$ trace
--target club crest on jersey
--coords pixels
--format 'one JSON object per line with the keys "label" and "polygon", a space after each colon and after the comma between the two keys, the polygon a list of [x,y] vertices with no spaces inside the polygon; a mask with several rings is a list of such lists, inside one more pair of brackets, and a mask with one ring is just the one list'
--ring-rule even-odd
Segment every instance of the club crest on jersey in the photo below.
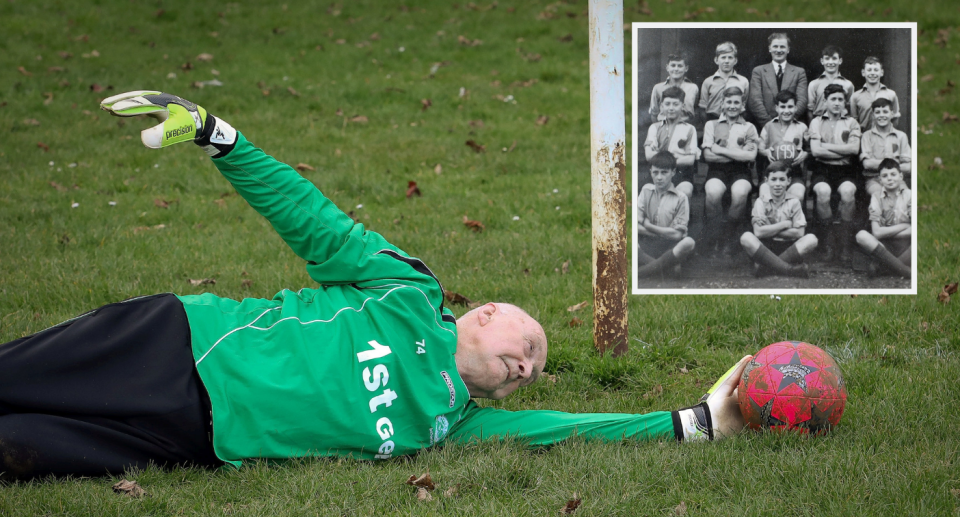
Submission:
{"label": "club crest on jersey", "polygon": [[436,444],[443,440],[446,436],[449,430],[449,423],[445,416],[441,415],[436,417],[435,426],[430,431],[431,444]]}

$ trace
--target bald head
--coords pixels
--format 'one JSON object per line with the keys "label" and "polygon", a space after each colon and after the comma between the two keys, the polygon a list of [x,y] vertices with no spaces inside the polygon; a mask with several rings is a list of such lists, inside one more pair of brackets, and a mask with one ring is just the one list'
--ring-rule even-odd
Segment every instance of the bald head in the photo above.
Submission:
{"label": "bald head", "polygon": [[537,379],[543,369],[547,353],[547,340],[541,325],[522,309],[512,304],[491,302],[472,310],[457,320],[458,342],[455,358],[459,372],[473,397],[500,399],[511,393],[521,386],[529,385]]}

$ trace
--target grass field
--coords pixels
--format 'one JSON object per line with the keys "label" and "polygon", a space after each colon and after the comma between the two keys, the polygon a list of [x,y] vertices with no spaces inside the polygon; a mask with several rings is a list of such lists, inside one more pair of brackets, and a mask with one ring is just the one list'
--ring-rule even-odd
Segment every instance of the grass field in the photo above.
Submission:
{"label": "grass field", "polygon": [[[188,146],[152,152],[138,143],[142,120],[119,121],[96,110],[100,99],[126,90],[153,88],[180,94],[229,121],[252,141],[285,162],[312,166],[303,174],[364,223],[431,266],[447,288],[475,300],[502,300],[522,305],[543,323],[551,345],[546,372],[555,375],[496,405],[504,408],[637,413],[689,406],[734,360],[771,342],[798,338],[824,347],[839,360],[848,381],[849,404],[841,426],[824,438],[752,433],[709,445],[572,443],[533,453],[515,442],[449,447],[381,464],[321,459],[254,465],[238,471],[156,470],[127,473],[148,491],[140,500],[117,495],[109,488],[117,479],[49,480],[0,486],[0,515],[364,515],[368,514],[553,515],[575,494],[584,502],[574,515],[960,515],[960,459],[958,302],[937,303],[939,289],[960,277],[960,153],[958,149],[960,93],[947,84],[960,80],[960,11],[954,3],[850,0],[786,5],[768,0],[627,2],[624,21],[878,21],[919,21],[919,94],[918,117],[919,276],[917,296],[738,296],[630,297],[630,354],[617,360],[593,353],[590,309],[571,314],[565,308],[591,298],[588,55],[586,1],[418,2],[223,3],[118,1],[5,1],[0,7],[0,343],[21,337],[105,303],[154,292],[212,293],[227,297],[270,297],[280,289],[312,286],[301,262],[237,195],[198,149]],[[419,501],[405,479],[429,471],[438,485],[432,501]],[[463,225],[464,214],[487,228],[478,234]],[[423,196],[406,198],[407,181],[417,181]],[[189,279],[216,279],[215,285],[192,286]],[[466,146],[467,139],[486,147],[483,153]],[[217,78],[223,86],[191,86]]]}

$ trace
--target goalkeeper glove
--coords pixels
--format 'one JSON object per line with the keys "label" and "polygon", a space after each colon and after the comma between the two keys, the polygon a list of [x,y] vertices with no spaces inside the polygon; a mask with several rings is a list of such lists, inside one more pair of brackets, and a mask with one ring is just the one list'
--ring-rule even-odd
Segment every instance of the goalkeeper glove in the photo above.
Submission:
{"label": "goalkeeper glove", "polygon": [[710,440],[739,432],[744,426],[743,418],[740,412],[736,394],[736,388],[743,373],[752,356],[746,356],[724,374],[720,378],[701,399],[699,404],[672,412],[675,436],[678,441],[695,441]]}
{"label": "goalkeeper glove", "polygon": [[178,96],[156,91],[131,91],[107,98],[101,102],[100,107],[115,116],[125,117],[145,115],[158,119],[161,123],[141,132],[141,140],[146,147],[157,149],[183,142],[192,141],[203,148],[212,157],[216,158],[224,156],[234,147],[237,139],[237,132],[232,126],[209,113],[203,108]]}

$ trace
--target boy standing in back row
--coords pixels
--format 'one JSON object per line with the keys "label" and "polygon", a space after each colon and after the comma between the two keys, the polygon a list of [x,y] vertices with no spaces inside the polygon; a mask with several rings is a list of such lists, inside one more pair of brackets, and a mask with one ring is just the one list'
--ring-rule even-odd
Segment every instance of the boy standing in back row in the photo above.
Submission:
{"label": "boy standing in back row", "polygon": [[[808,92],[808,110],[812,120],[817,117],[823,115],[826,110],[826,98],[824,92],[827,86],[832,84],[841,85],[848,102],[854,91],[853,83],[840,75],[839,67],[842,63],[842,50],[838,47],[831,45],[823,49],[820,62],[825,71],[817,78],[809,83]],[[849,111],[845,105],[842,115],[846,115]]]}
{"label": "boy standing in back row", "polygon": [[714,61],[719,67],[717,72],[705,79],[702,86],[699,107],[705,110],[705,117],[709,120],[714,120],[722,117],[723,94],[727,89],[735,87],[740,89],[742,95],[745,99],[749,91],[749,81],[743,76],[736,73],[734,68],[737,62],[737,46],[730,42],[723,42],[716,47],[716,56]]}
{"label": "boy standing in back row", "polygon": [[879,59],[873,56],[865,58],[862,74],[866,82],[863,88],[853,93],[850,103],[850,113],[860,124],[861,130],[865,132],[874,126],[873,109],[873,102],[880,98],[888,99],[891,104],[891,124],[895,126],[900,115],[897,95],[895,91],[886,87],[880,81],[884,74],[883,66]]}
{"label": "boy standing in back row", "polygon": [[660,107],[663,91],[675,86],[684,92],[684,96],[680,121],[685,122],[691,122],[695,120],[695,112],[699,88],[685,76],[689,69],[686,56],[679,54],[672,54],[667,57],[666,69],[668,76],[667,80],[654,86],[651,93],[651,100],[649,112],[653,121],[660,121],[665,118],[661,112]]}

